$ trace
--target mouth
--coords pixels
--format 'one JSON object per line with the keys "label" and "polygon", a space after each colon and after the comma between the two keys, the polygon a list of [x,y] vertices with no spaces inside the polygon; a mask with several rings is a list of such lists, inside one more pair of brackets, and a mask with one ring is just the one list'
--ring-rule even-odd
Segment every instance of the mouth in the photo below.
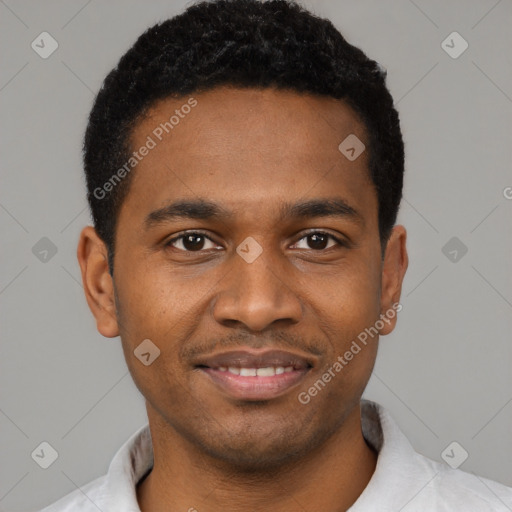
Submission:
{"label": "mouth", "polygon": [[272,350],[258,351],[246,349],[242,350],[226,352],[203,358],[194,366],[205,374],[215,386],[230,397],[241,400],[255,401],[268,400],[279,397],[299,385],[306,375],[314,367],[314,362],[310,357],[279,350]]}

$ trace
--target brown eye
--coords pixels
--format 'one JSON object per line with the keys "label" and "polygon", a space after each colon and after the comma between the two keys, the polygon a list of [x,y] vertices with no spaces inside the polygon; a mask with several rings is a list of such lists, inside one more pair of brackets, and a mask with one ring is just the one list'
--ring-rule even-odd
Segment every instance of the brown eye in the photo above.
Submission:
{"label": "brown eye", "polygon": [[[205,249],[210,249],[215,247],[213,241],[203,234],[198,232],[190,232],[192,233],[187,233],[174,238],[165,244],[167,248],[168,247],[172,247],[178,250],[189,252],[198,252]],[[211,244],[211,247],[207,247],[208,243]]]}
{"label": "brown eye", "polygon": [[[323,250],[328,249],[336,245],[344,246],[342,241],[336,237],[330,234],[324,232],[316,231],[308,234],[299,240],[298,245],[305,240],[305,247],[297,247],[300,249],[304,249]],[[330,240],[333,242],[329,245]]]}
{"label": "brown eye", "polygon": [[310,235],[307,236],[309,246],[313,249],[319,250],[324,249],[326,248],[329,238],[329,236],[324,234],[318,233]]}

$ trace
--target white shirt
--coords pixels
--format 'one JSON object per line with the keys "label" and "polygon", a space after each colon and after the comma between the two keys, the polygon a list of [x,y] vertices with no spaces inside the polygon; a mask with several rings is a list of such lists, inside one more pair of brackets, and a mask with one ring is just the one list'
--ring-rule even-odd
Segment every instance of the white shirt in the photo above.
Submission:
{"label": "white shirt", "polygon": [[[512,489],[496,482],[476,476],[434,461],[416,452],[389,414],[381,405],[362,399],[362,429],[365,439],[379,452],[375,471],[367,486],[358,499],[350,508],[349,512],[467,512],[512,512]],[[136,512],[140,512],[136,496],[136,485],[153,466],[153,452],[149,426],[146,425],[137,432],[121,447],[112,460],[107,474],[74,491],[40,512]]]}

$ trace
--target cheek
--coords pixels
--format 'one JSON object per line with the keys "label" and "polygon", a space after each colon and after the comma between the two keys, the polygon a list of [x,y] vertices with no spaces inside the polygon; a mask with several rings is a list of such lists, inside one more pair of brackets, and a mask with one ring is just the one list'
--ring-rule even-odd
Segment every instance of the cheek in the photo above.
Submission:
{"label": "cheek", "polygon": [[328,382],[324,389],[320,382],[316,387],[323,389],[322,403],[334,403],[347,400],[347,397],[358,396],[363,392],[374,366],[378,344],[378,333],[372,328],[380,315],[380,299],[378,265],[362,258],[354,258],[342,268],[338,268],[331,276],[321,280],[321,286],[316,288],[315,296],[310,295],[308,299],[314,307],[319,326],[326,334],[329,344],[323,366],[319,368],[314,379],[315,384],[319,380]]}
{"label": "cheek", "polygon": [[[119,302],[122,307],[118,308],[118,313],[122,343],[126,361],[138,388],[146,395],[153,393],[157,394],[164,392],[174,395],[186,383],[187,375],[179,355],[182,344],[193,337],[203,316],[200,311],[207,297],[205,291],[211,288],[212,284],[208,285],[205,279],[197,280],[188,280],[178,279],[163,267],[159,267],[141,264],[137,273],[132,272],[124,275],[119,291]],[[159,355],[150,366],[145,366],[134,353],[143,341],[149,339],[156,348],[151,348]]]}
{"label": "cheek", "polygon": [[119,290],[119,299],[122,306],[120,310],[122,321],[126,328],[128,337],[132,338],[135,332],[138,336],[161,338],[165,338],[184,323],[204,292],[201,288],[202,284],[195,280],[185,280],[175,275],[176,270],[168,269],[162,265],[149,265],[149,257],[144,260],[134,263],[130,272],[123,273]]}
{"label": "cheek", "polygon": [[187,305],[181,300],[173,300],[175,293],[156,279],[150,279],[145,287],[138,286],[124,288],[125,299],[120,298],[123,304],[121,319],[122,326],[120,330],[123,350],[126,362],[134,382],[141,393],[154,407],[158,408],[159,404],[177,411],[186,406],[188,391],[186,383],[186,370],[179,361],[180,340],[187,339],[190,326],[185,319]]}
{"label": "cheek", "polygon": [[304,286],[308,288],[307,300],[316,311],[317,318],[330,329],[331,334],[341,340],[346,340],[350,337],[356,336],[362,330],[375,322],[380,314],[380,278],[375,265],[362,259],[353,258],[351,262],[334,270],[330,275],[326,275],[319,279],[315,277],[314,284],[305,282]]}

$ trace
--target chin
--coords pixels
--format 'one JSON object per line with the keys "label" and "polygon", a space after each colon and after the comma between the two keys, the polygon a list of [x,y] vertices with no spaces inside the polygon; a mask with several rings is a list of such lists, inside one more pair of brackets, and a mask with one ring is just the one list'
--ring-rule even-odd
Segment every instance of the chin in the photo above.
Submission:
{"label": "chin", "polygon": [[196,446],[219,466],[230,468],[238,473],[243,473],[247,474],[264,472],[266,475],[283,470],[286,466],[295,464],[302,458],[319,447],[331,435],[331,430],[324,428],[309,429],[303,424],[278,424],[271,422],[264,425],[239,425],[235,428],[220,430],[218,424],[214,430],[208,429],[208,437],[200,434],[195,440]]}

